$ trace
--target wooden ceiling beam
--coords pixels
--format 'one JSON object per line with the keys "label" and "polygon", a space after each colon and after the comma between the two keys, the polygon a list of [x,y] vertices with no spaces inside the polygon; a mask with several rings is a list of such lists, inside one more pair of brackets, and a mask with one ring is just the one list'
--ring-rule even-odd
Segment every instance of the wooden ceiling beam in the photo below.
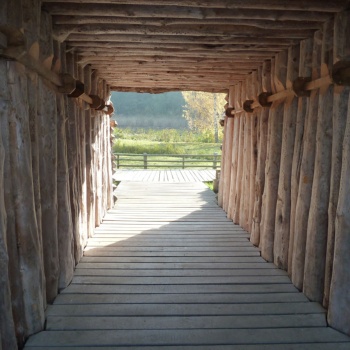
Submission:
{"label": "wooden ceiling beam", "polygon": [[282,48],[274,49],[270,50],[258,49],[243,49],[221,50],[191,50],[159,48],[148,49],[144,48],[122,48],[118,49],[114,48],[80,48],[75,51],[82,56],[93,56],[98,55],[107,57],[108,56],[113,56],[118,55],[119,57],[127,55],[137,56],[138,55],[173,55],[177,57],[195,56],[200,57],[217,57],[218,55],[222,57],[227,57],[243,55],[242,56],[248,55],[268,58],[270,58],[275,54],[283,50]]}
{"label": "wooden ceiling beam", "polygon": [[53,16],[74,16],[82,18],[87,16],[114,17],[129,19],[143,18],[148,19],[184,19],[207,20],[217,19],[246,20],[290,21],[308,21],[325,22],[331,15],[326,12],[310,11],[300,10],[302,11],[288,10],[267,10],[260,6],[259,10],[239,8],[233,9],[211,8],[196,7],[164,6],[129,5],[85,3],[84,5],[71,3],[59,3],[46,4],[45,7]]}
{"label": "wooden ceiling beam", "polygon": [[55,25],[53,31],[56,39],[61,41],[66,39],[70,34],[77,33],[84,33],[89,35],[100,34],[115,34],[113,35],[126,34],[153,35],[182,35],[197,36],[201,37],[205,32],[205,36],[248,37],[253,37],[257,38],[261,37],[297,39],[303,39],[312,36],[314,32],[313,30],[301,30],[297,27],[292,30],[285,29],[269,30],[253,27],[246,26],[224,25],[215,25],[211,26],[205,25],[185,25],[166,27],[158,27],[143,25],[100,25]]}
{"label": "wooden ceiling beam", "polygon": [[215,93],[227,93],[228,89],[227,88],[217,87],[219,88],[214,88],[210,86],[194,86],[190,89],[175,87],[171,89],[167,88],[151,87],[138,88],[132,87],[121,87],[117,85],[110,87],[111,91],[126,92],[132,92],[147,93],[156,94],[168,92],[181,91],[187,91],[185,90],[194,91],[201,91]]}
{"label": "wooden ceiling beam", "polygon": [[251,44],[270,45],[279,45],[288,46],[299,43],[297,39],[281,38],[255,38],[239,37],[207,36],[203,33],[202,37],[184,36],[146,35],[127,35],[121,34],[120,35],[106,34],[102,35],[96,34],[87,35],[82,33],[80,34],[72,34],[67,38],[67,42],[94,42],[97,44],[98,42],[123,43],[133,43],[144,44],[148,43],[167,44],[188,44],[190,45],[194,43],[200,44],[217,45],[242,44],[247,45]]}
{"label": "wooden ceiling beam", "polygon": [[133,43],[97,42],[70,42],[67,46],[68,50],[75,48],[79,50],[88,50],[93,51],[97,49],[103,50],[106,49],[111,49],[118,50],[134,48],[141,49],[175,49],[179,50],[180,49],[188,51],[189,50],[206,50],[211,51],[215,50],[215,52],[227,51],[228,52],[238,50],[258,50],[271,51],[275,52],[287,48],[283,45],[274,45],[252,44],[249,45],[241,44],[234,45],[230,44],[215,45],[203,44],[155,44],[147,43],[145,44],[141,43],[137,44]]}
{"label": "wooden ceiling beam", "polygon": [[77,25],[86,25],[97,24],[112,25],[110,24],[119,25],[142,25],[162,27],[167,26],[192,25],[225,25],[246,26],[259,28],[269,30],[269,29],[274,30],[279,29],[286,30],[288,29],[293,30],[296,28],[304,30],[315,29],[313,30],[321,29],[323,22],[319,21],[304,22],[288,20],[289,21],[274,21],[262,20],[240,19],[203,19],[199,20],[195,19],[158,19],[136,18],[106,17],[108,16],[55,16],[52,22],[56,25],[70,24]]}
{"label": "wooden ceiling beam", "polygon": [[118,74],[123,73],[123,74],[136,73],[140,72],[141,73],[153,73],[151,72],[160,73],[168,73],[170,74],[182,72],[192,73],[196,73],[219,74],[226,73],[230,74],[235,73],[248,73],[252,71],[252,68],[247,68],[239,67],[231,68],[223,67],[219,68],[213,67],[204,67],[198,68],[174,66],[172,67],[157,67],[155,66],[151,67],[147,67],[141,68],[133,66],[126,66],[127,70],[123,67],[124,68],[119,68],[116,66],[113,67],[101,65],[92,68],[95,69],[102,70],[108,74],[113,72]]}
{"label": "wooden ceiling beam", "polygon": [[[326,0],[292,0],[266,0],[262,2],[259,0],[233,0],[229,1],[225,0],[200,0],[202,1],[194,0],[84,0],[84,3],[103,4],[144,5],[142,6],[171,6],[192,7],[211,8],[234,9],[252,9],[261,10],[262,8],[265,10],[282,10],[305,11],[336,12],[340,11],[346,7],[348,3],[347,0],[334,0],[330,1]],[[44,0],[44,3],[76,3],[81,4],[82,0]]]}
{"label": "wooden ceiling beam", "polygon": [[[176,64],[181,64],[185,65],[189,64],[198,63],[211,65],[222,64],[238,64],[241,62],[248,63],[256,66],[264,62],[264,59],[259,58],[247,60],[240,58],[236,57],[224,58],[205,58],[183,57],[184,58],[174,57],[157,56],[121,57],[116,56],[112,57],[108,57],[92,56],[88,59],[91,59],[90,63],[99,64],[114,64],[120,66],[125,62],[140,64],[151,63],[161,63],[165,64],[169,63]],[[79,57],[77,62],[80,63],[89,64],[89,62],[85,62],[87,58]]]}

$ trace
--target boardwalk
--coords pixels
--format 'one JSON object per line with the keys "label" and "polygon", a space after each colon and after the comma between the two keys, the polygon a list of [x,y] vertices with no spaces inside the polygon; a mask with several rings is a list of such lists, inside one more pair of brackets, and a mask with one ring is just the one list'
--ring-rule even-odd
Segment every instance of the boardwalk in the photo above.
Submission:
{"label": "boardwalk", "polygon": [[103,223],[89,241],[84,257],[77,267],[72,284],[61,293],[47,311],[46,331],[30,337],[26,349],[70,350],[75,349],[105,350],[116,349],[151,350],[180,349],[213,350],[217,349],[250,350],[344,350],[350,348],[349,338],[327,327],[324,310],[319,304],[311,302],[292,285],[286,273],[261,259],[258,248],[251,245],[245,232],[226,218],[224,213],[216,204],[214,194],[201,183],[168,183],[122,182],[117,189],[118,199],[116,207],[108,213]]}
{"label": "boardwalk", "polygon": [[182,170],[183,169],[171,170],[124,170],[118,169],[113,176],[115,181],[148,182],[168,182],[175,183],[182,182],[180,183],[196,182],[200,182],[213,181],[216,176],[216,170],[211,169],[201,170],[188,169]]}

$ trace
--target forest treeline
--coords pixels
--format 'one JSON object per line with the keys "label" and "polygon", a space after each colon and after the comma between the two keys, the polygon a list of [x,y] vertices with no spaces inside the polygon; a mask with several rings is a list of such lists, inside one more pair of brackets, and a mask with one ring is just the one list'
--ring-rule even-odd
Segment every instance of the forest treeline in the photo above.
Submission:
{"label": "forest treeline", "polygon": [[155,94],[124,92],[113,92],[111,98],[115,108],[115,117],[120,128],[145,129],[188,129],[188,122],[182,115],[185,102],[181,92],[172,92],[160,94]]}

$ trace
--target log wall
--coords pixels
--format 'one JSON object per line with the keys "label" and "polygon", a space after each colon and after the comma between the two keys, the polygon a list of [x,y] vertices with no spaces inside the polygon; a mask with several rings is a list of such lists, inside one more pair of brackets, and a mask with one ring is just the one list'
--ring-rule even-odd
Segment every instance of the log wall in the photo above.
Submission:
{"label": "log wall", "polygon": [[225,137],[223,146],[224,178],[220,179],[220,203],[227,212],[227,216],[251,233],[251,242],[261,248],[262,257],[288,272],[295,286],[306,294],[310,300],[322,303],[328,310],[328,320],[330,325],[345,333],[350,334],[350,203],[349,199],[350,181],[350,155],[349,147],[350,116],[349,87],[330,82],[298,96],[288,93],[265,108],[258,104],[250,114],[240,108],[246,100],[258,100],[257,96],[263,92],[274,93],[291,89],[296,78],[309,77],[314,80],[330,76],[337,62],[350,62],[349,40],[350,16],[348,11],[339,13],[324,23],[323,28],[315,32],[313,39],[306,39],[278,54],[249,76],[245,81],[230,88],[229,102],[236,110],[225,120],[224,128]]}
{"label": "log wall", "polygon": [[[112,179],[111,164],[110,117],[103,112],[91,109],[87,103],[60,93],[54,85],[42,78],[34,71],[17,62],[0,58],[0,285],[0,349],[12,350],[22,347],[27,337],[43,329],[45,307],[54,300],[58,292],[70,283],[75,266],[82,256],[83,249],[95,226],[99,225],[106,211],[112,204]],[[85,84],[85,92],[97,95],[107,100],[110,93],[106,82],[88,67],[79,66],[74,55],[65,51],[65,45],[52,40],[50,15],[40,11],[40,1],[33,0],[24,2],[18,1],[2,1],[1,31],[11,35],[23,33],[26,40],[24,49],[45,68],[56,73],[70,73]]]}

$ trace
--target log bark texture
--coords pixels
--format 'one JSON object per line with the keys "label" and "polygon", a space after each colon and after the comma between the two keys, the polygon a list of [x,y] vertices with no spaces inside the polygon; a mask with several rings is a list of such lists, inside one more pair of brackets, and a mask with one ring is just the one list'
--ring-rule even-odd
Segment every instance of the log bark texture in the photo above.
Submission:
{"label": "log bark texture", "polygon": [[[291,277],[293,268],[292,261],[294,245],[295,225],[295,214],[299,188],[301,159],[302,159],[305,119],[309,102],[309,98],[305,97],[298,97],[298,103],[296,121],[295,138],[291,174],[291,200],[290,223],[290,232],[288,254],[288,273]],[[301,41],[300,46],[299,75],[301,77],[306,77],[311,76],[312,64],[312,57],[313,43],[312,39],[309,39]]]}
{"label": "log bark texture", "polygon": [[[341,173],[342,159],[342,151],[344,135],[346,124],[347,111],[350,88],[346,86],[334,86],[334,101],[332,131],[333,129],[332,142],[331,167],[330,192],[328,214],[328,223],[327,244],[326,255],[325,280],[323,305],[328,308],[329,300],[329,296],[332,277],[334,253],[336,212],[338,200]],[[350,39],[348,33],[350,29],[350,12],[346,11],[336,15],[334,22],[334,42],[333,59],[334,63],[344,60],[350,59],[350,54],[347,49],[350,45]]]}
{"label": "log bark texture", "polygon": [[[254,206],[252,222],[252,226],[250,240],[254,245],[259,246],[260,240],[260,231],[261,215],[262,199],[265,183],[265,167],[267,147],[268,126],[269,108],[263,107],[258,118],[258,150],[255,183],[255,189]],[[261,92],[271,92],[271,61],[265,61],[262,70],[262,77]]]}
{"label": "log bark texture", "polygon": [[334,251],[333,272],[330,293],[328,319],[329,324],[333,327],[345,333],[350,334],[350,295],[349,291],[350,285],[350,257],[349,253],[350,241],[350,195],[349,197],[350,188],[350,102],[349,98],[347,117],[347,121],[343,145],[342,168],[335,226],[335,238]]}
{"label": "log bark texture", "polygon": [[[284,107],[282,101],[275,101],[271,107],[269,117],[269,136],[265,172],[265,183],[262,207],[262,217],[260,227],[260,244],[262,257],[268,261],[274,261],[273,253],[275,226],[275,221],[277,197],[279,176],[282,140],[283,120]],[[276,92],[284,90],[286,82],[287,70],[287,52],[280,52],[276,58],[275,71],[273,76]]]}
{"label": "log bark texture", "polygon": [[[275,227],[274,250],[274,263],[280,268],[286,270],[288,267],[288,255],[290,231],[291,192],[291,175],[295,137],[298,100],[295,96],[285,99],[284,106],[282,140],[280,166],[278,185],[278,191],[276,207]],[[299,59],[300,51],[298,46],[293,46],[288,49],[288,55],[287,76],[286,87],[291,88],[294,80],[298,77]]]}
{"label": "log bark texture", "polygon": [[[317,119],[316,142],[314,174],[307,231],[304,278],[303,285],[303,291],[310,300],[322,303],[323,299],[326,257],[328,222],[328,210],[331,172],[332,136],[333,93],[333,86],[325,86],[320,88],[319,93],[318,115]],[[321,76],[325,76],[329,74],[333,61],[333,20],[325,23],[323,30],[323,34],[321,64]]]}
{"label": "log bark texture", "polygon": [[[0,344],[3,349],[16,350],[17,348],[16,332],[13,317],[11,303],[11,293],[9,275],[10,271],[8,250],[7,233],[7,216],[5,204],[5,191],[1,190],[0,193],[0,282],[1,286],[0,291]],[[2,138],[2,134],[0,131],[0,188],[5,190],[5,183],[4,179],[5,171],[5,149]],[[7,120],[6,116],[8,112],[7,102],[4,95],[5,92],[3,84],[0,84],[0,120]],[[4,77],[6,73],[6,62],[0,59],[0,70]],[[6,82],[7,78],[2,81]]]}
{"label": "log bark texture", "polygon": [[[311,197],[312,185],[314,173],[314,167],[316,140],[315,125],[317,125],[318,103],[319,90],[313,90],[311,92],[305,124],[303,146],[303,151],[300,172],[300,177],[295,216],[294,243],[292,261],[292,280],[296,287],[301,290],[303,286],[304,271],[307,228]],[[321,53],[322,33],[319,31],[315,33],[313,44],[312,77],[315,79],[320,77],[320,65]]]}

